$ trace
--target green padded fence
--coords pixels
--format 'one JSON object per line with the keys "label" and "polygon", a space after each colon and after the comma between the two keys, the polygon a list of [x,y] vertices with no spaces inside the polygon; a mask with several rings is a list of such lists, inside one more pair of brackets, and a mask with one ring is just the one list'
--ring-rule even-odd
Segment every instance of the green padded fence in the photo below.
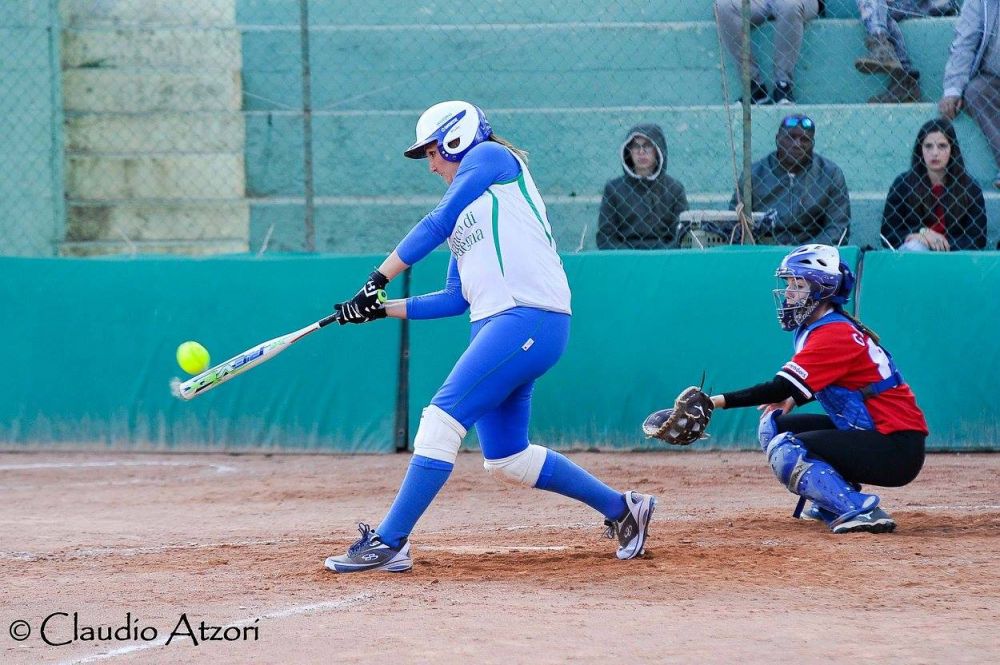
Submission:
{"label": "green padded fence", "polygon": [[[648,412],[665,407],[684,386],[700,381],[703,371],[707,374],[706,385],[718,390],[738,389],[770,378],[791,354],[791,337],[778,328],[772,295],[776,282],[772,274],[788,248],[726,248],[706,250],[638,251],[568,255],[563,258],[573,295],[573,326],[566,355],[535,386],[531,432],[534,442],[559,448],[657,448],[641,435],[640,424]],[[411,431],[415,431],[421,408],[427,404],[468,342],[469,326],[466,318],[441,321],[415,321],[411,326]],[[709,446],[719,448],[755,447],[756,410],[719,411],[712,424]],[[436,254],[415,267],[413,294],[436,290],[443,285],[447,254]],[[858,253],[856,248],[843,248],[844,259],[854,266]]]}
{"label": "green padded fence", "polygon": [[[381,256],[114,260],[0,259],[0,306],[5,314],[0,341],[7,352],[5,380],[0,388],[0,445],[98,444],[119,447],[315,450],[343,452],[393,452],[401,323],[392,320],[323,330],[229,384],[186,403],[170,397],[167,381],[179,373],[173,354],[178,342],[194,338],[208,346],[216,363],[268,338],[295,330],[326,314],[335,300],[348,296]],[[574,326],[566,355],[536,386],[531,433],[533,441],[558,448],[654,448],[638,431],[642,418],[707,373],[706,386],[717,391],[740,388],[770,377],[791,354],[791,338],[777,327],[772,296],[774,269],[787,247],[574,254],[563,256],[573,293]],[[861,260],[855,247],[841,250],[852,265],[862,260],[859,315],[882,335],[929,418],[931,450],[997,449],[1000,415],[993,398],[999,351],[991,340],[1000,318],[1000,252],[982,252],[927,256],[868,252]],[[467,317],[410,323],[409,424],[412,439],[419,415],[468,343]],[[756,410],[719,411],[703,448],[755,448]],[[438,251],[413,268],[412,294],[434,291],[442,286],[448,254]],[[392,296],[398,298],[401,280],[394,281]]]}
{"label": "green padded fence", "polygon": [[0,263],[0,300],[4,313],[2,338],[8,361],[0,392],[0,442],[5,444],[96,443],[118,446],[332,449],[343,451],[387,452],[394,449],[392,415],[397,373],[399,323],[394,321],[363,330],[356,326],[326,328],[301,341],[277,358],[188,403],[171,397],[167,381],[180,372],[174,358],[175,346],[188,338],[202,341],[217,363],[267,339],[296,330],[329,313],[333,302],[351,294],[360,276],[371,270],[373,257],[260,259],[236,257],[206,260],[166,259],[135,260],[5,259]]}
{"label": "green padded fence", "polygon": [[942,255],[871,253],[865,254],[859,314],[883,337],[885,346],[893,356],[927,416],[931,432],[929,445],[936,449],[1000,449],[1000,410],[997,406],[997,368],[1000,364],[1000,346],[995,342],[1000,321],[1000,253],[959,252]]}

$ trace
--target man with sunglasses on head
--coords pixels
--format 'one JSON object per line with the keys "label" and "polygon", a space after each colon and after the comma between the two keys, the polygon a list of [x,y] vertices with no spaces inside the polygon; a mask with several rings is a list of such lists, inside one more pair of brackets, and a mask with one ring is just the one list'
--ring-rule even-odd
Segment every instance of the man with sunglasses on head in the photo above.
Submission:
{"label": "man with sunglasses on head", "polygon": [[[844,175],[840,167],[827,158],[814,153],[815,122],[803,114],[792,114],[782,120],[776,135],[776,151],[752,164],[750,176],[753,211],[770,211],[774,217],[773,242],[782,245],[796,245],[819,243],[837,246],[846,242],[850,218],[850,200]],[[746,174],[741,174],[740,183],[731,199],[731,208],[735,209],[741,201]]]}

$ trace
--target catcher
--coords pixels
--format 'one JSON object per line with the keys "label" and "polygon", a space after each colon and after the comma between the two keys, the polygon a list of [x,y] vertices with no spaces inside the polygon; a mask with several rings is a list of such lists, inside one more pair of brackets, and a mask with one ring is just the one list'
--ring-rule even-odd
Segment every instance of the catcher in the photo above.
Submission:
{"label": "catcher", "polygon": [[[843,310],[856,280],[835,247],[813,244],[796,248],[783,259],[775,275],[785,284],[774,292],[780,327],[794,333],[794,354],[772,380],[745,389],[709,396],[698,387],[687,388],[676,400],[673,407],[650,414],[643,425],[645,434],[678,445],[687,445],[703,436],[714,409],[756,406],[763,411],[758,430],[759,441],[778,480],[801,499],[793,516],[822,521],[834,532],[892,532],[897,524],[879,504],[879,496],[861,491],[861,483],[898,488],[914,480],[923,466],[928,428],[912,392],[874,332]],[[790,414],[794,407],[816,399],[826,414]],[[812,502],[803,513],[805,500]]]}

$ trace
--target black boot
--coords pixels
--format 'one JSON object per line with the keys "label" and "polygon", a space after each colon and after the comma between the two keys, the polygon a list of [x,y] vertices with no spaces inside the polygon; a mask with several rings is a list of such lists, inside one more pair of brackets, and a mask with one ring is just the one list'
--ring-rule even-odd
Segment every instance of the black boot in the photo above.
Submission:
{"label": "black boot", "polygon": [[[772,100],[766,86],[762,83],[757,81],[751,80],[750,85],[750,100],[752,105],[767,105],[772,104]],[[742,103],[742,96],[737,101],[738,103]]]}

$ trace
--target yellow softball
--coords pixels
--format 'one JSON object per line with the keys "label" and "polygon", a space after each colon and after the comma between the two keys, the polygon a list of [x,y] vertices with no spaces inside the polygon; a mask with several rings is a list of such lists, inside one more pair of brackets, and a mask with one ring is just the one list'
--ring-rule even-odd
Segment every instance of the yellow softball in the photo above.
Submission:
{"label": "yellow softball", "polygon": [[210,361],[210,357],[208,352],[204,346],[195,341],[187,341],[178,346],[176,353],[177,362],[184,371],[192,375],[201,373],[208,368]]}

